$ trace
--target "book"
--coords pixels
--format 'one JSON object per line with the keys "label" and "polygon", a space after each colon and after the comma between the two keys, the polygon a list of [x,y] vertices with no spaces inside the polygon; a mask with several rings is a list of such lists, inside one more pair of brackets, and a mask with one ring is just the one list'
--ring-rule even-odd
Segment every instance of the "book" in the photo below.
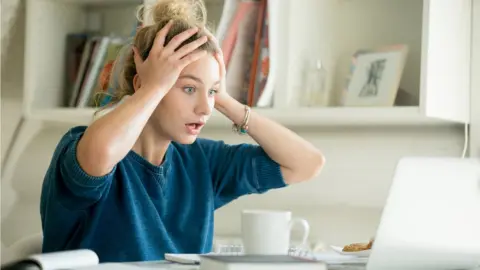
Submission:
{"label": "book", "polygon": [[253,48],[252,56],[250,66],[251,64],[250,74],[246,78],[249,82],[247,94],[247,105],[251,107],[255,105],[256,103],[254,99],[254,95],[258,77],[260,69],[257,67],[261,67],[262,63],[261,58],[262,41],[264,28],[264,23],[266,22],[265,17],[265,12],[267,0],[260,0],[260,5],[257,17],[256,29],[254,41]]}
{"label": "book", "polygon": [[165,256],[165,260],[176,263],[185,264],[199,264],[200,262],[200,255],[198,254],[180,254],[166,253]]}
{"label": "book", "polygon": [[[261,2],[242,2],[238,9],[242,11],[242,17],[238,22],[235,35],[232,40],[230,55],[229,54],[230,63],[225,62],[227,70],[226,79],[226,87],[229,94],[234,98],[243,104],[248,104],[248,95],[250,80],[250,74],[252,63],[256,61],[253,57],[254,55],[254,48],[257,24],[256,18],[258,18],[261,7]],[[223,47],[227,49],[231,47]]]}
{"label": "book", "polygon": [[200,255],[200,266],[199,270],[242,270],[246,269],[251,270],[283,270],[281,269],[289,270],[293,269],[298,270],[328,270],[326,263],[319,261],[288,255],[240,255],[242,256],[234,255]]}
{"label": "book", "polygon": [[[76,81],[79,74],[79,68],[81,67],[82,61],[85,63],[87,55],[84,54],[86,44],[89,37],[86,33],[72,33],[67,35],[66,41],[65,60],[65,76],[64,80],[65,88],[69,90],[65,92],[64,99],[64,105],[68,105],[75,86]],[[91,44],[88,45],[91,46]]]}
{"label": "book", "polygon": [[94,251],[86,249],[78,249],[80,250],[61,251],[48,253],[34,254],[19,260],[1,266],[1,270],[48,270],[69,269],[73,269],[98,265],[99,263],[99,259],[97,255]]}

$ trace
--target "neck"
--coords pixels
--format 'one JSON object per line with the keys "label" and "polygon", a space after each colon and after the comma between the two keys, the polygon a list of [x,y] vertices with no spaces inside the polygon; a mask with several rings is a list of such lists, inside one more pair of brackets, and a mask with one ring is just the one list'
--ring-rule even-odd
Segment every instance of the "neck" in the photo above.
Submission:
{"label": "neck", "polygon": [[159,166],[163,163],[166,152],[171,141],[165,138],[159,130],[149,121],[145,126],[143,130],[138,139],[134,145],[132,150],[154,165]]}

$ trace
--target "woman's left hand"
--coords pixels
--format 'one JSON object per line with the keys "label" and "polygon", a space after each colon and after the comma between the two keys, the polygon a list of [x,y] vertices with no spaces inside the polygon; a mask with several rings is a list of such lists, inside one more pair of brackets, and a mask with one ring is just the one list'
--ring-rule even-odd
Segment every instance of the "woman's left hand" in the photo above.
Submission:
{"label": "woman's left hand", "polygon": [[221,47],[218,41],[214,35],[207,29],[204,29],[205,33],[207,34],[208,38],[214,42],[216,46],[216,51],[214,55],[214,56],[217,61],[219,65],[220,79],[221,81],[219,90],[215,97],[215,107],[218,108],[217,106],[221,105],[223,101],[229,98],[230,97],[226,90],[226,69],[224,61],[223,53],[221,49]]}
{"label": "woman's left hand", "polygon": [[[248,126],[248,134],[264,149],[268,156],[280,165],[280,169],[285,183],[291,184],[308,180],[318,176],[325,162],[322,153],[309,142],[293,132],[275,122],[268,119],[251,110]],[[214,55],[219,64],[220,68],[221,87],[215,98],[215,108],[232,121],[238,125],[243,124],[245,117],[245,106],[229,95],[226,90],[226,69],[222,51],[215,37],[206,29],[207,36],[217,45],[217,51]]]}

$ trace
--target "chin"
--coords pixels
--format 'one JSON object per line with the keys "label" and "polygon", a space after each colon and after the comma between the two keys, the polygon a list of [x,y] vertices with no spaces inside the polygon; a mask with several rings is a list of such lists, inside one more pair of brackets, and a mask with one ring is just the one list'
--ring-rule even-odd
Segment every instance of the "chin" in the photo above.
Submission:
{"label": "chin", "polygon": [[198,136],[189,135],[186,135],[182,136],[178,136],[172,140],[180,144],[192,144],[196,141],[197,137]]}

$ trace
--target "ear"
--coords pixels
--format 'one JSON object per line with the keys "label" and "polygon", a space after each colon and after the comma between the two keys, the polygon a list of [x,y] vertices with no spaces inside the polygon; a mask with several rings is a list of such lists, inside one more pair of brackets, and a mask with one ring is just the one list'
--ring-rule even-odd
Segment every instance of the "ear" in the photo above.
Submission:
{"label": "ear", "polygon": [[141,85],[141,80],[138,74],[135,74],[133,80],[133,85],[135,93],[138,89],[140,89]]}

